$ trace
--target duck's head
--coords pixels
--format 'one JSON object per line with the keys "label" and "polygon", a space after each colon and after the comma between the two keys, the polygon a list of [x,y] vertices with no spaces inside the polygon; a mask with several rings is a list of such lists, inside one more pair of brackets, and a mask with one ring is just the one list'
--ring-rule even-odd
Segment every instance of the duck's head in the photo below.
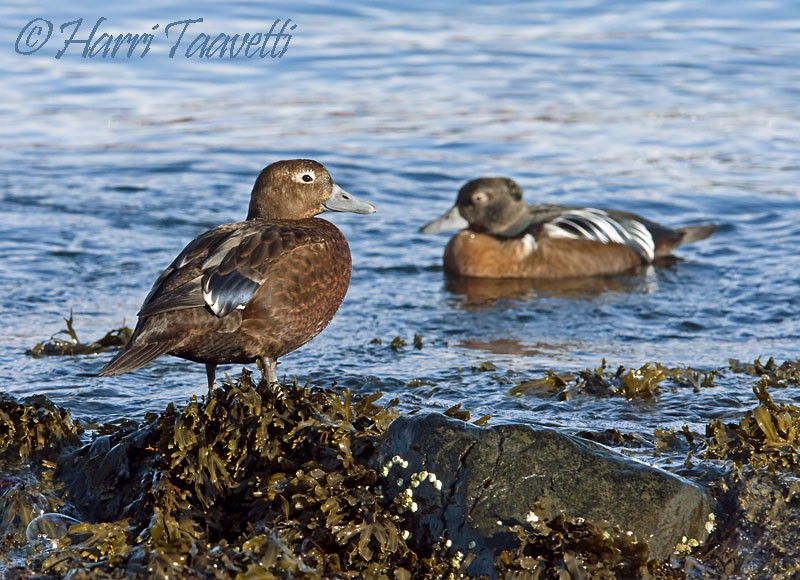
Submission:
{"label": "duck's head", "polygon": [[444,215],[422,227],[420,231],[427,234],[431,234],[468,228],[474,231],[501,236],[515,235],[527,225],[528,207],[522,197],[522,188],[512,179],[500,177],[482,177],[468,182],[459,191],[455,206]]}
{"label": "duck's head", "polygon": [[247,219],[307,219],[326,211],[347,212],[362,214],[371,214],[378,210],[375,206],[348,193],[336,184],[325,167],[314,160],[301,159],[279,161],[271,164],[262,170],[253,187]]}

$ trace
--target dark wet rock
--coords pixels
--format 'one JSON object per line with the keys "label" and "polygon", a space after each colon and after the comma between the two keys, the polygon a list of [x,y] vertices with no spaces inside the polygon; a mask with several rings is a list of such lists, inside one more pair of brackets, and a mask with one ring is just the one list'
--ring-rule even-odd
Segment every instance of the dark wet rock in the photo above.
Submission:
{"label": "dark wet rock", "polygon": [[101,436],[63,459],[58,474],[64,484],[71,502],[89,521],[111,521],[120,517],[122,513],[130,514],[136,506],[142,503],[146,477],[152,474],[156,460],[151,443],[155,441],[157,435],[155,422],[130,433]]}
{"label": "dark wet rock", "polygon": [[568,517],[607,522],[648,541],[651,557],[666,559],[679,544],[706,539],[714,503],[706,491],[690,481],[624,457],[600,445],[551,430],[518,425],[502,425],[491,428],[480,428],[436,414],[419,416],[401,417],[393,422],[379,444],[376,458],[385,496],[406,508],[407,528],[412,533],[408,544],[421,552],[443,540],[454,554],[475,555],[468,571],[470,575],[495,575],[494,562],[500,553],[520,543],[513,530],[532,522],[556,519],[561,512]]}
{"label": "dark wet rock", "polygon": [[726,510],[738,515],[725,523],[727,529],[721,530],[719,540],[710,552],[697,558],[700,562],[707,565],[706,571],[720,571],[715,576],[733,578],[800,578],[800,483],[796,478],[783,473],[745,466],[735,465],[726,480],[720,481],[719,486],[728,489],[728,493],[723,495]]}

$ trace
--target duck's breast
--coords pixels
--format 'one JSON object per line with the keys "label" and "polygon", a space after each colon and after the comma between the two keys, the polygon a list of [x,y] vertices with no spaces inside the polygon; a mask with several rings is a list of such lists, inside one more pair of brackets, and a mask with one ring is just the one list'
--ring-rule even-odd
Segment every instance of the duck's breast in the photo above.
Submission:
{"label": "duck's breast", "polygon": [[249,337],[258,351],[276,358],[294,350],[320,333],[332,319],[342,302],[348,289],[352,268],[349,246],[343,234],[331,223],[318,218],[299,221],[281,230],[281,243],[275,245],[275,254],[267,257],[271,262],[263,283],[242,312],[241,332]]}

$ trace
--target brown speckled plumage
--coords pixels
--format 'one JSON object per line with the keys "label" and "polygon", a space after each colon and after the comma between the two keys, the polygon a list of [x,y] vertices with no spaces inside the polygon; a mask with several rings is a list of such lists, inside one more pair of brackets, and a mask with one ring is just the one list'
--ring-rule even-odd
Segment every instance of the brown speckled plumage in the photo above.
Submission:
{"label": "brown speckled plumage", "polygon": [[[193,240],[161,275],[144,301],[132,339],[121,353],[99,372],[102,376],[131,372],[165,353],[207,364],[209,388],[213,386],[216,365],[230,363],[242,364],[262,360],[269,380],[277,380],[275,368],[276,359],[300,347],[321,332],[331,320],[345,297],[351,275],[351,258],[348,244],[343,234],[330,222],[312,216],[326,210],[373,213],[374,207],[351,196],[336,186],[323,166],[307,159],[274,163],[262,172],[254,187],[247,221],[220,225]],[[312,182],[304,182],[304,176],[313,176]]]}

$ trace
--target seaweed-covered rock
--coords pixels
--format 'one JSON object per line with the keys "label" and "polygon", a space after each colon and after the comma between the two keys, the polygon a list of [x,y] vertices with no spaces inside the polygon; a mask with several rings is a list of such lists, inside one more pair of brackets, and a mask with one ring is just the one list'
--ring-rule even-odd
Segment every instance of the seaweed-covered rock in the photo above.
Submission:
{"label": "seaweed-covered rock", "polygon": [[[25,353],[35,358],[40,358],[48,356],[66,356],[95,354],[125,346],[133,334],[133,330],[126,326],[110,331],[100,339],[89,343],[82,342],[74,328],[72,312],[71,311],[69,317],[65,318],[66,328],[52,336],[49,340],[40,342]],[[66,335],[67,338],[60,338],[59,335]]]}
{"label": "seaweed-covered rock", "polygon": [[649,545],[651,557],[667,558],[679,544],[704,540],[712,527],[714,504],[705,490],[687,480],[624,457],[600,445],[550,430],[518,425],[502,425],[491,428],[480,428],[436,414],[397,418],[382,437],[376,458],[385,496],[406,509],[407,527],[411,532],[410,545],[421,552],[442,541],[455,553],[474,558],[467,571],[472,575],[495,575],[494,561],[501,552],[518,546],[520,526],[542,521],[557,522],[560,515],[611,524],[630,531]]}
{"label": "seaweed-covered rock", "polygon": [[775,404],[768,390],[768,386],[774,381],[774,377],[763,374],[753,389],[760,404],[754,409],[747,411],[739,422],[725,423],[717,418],[707,425],[708,448],[706,453],[707,457],[729,459],[749,464],[754,467],[767,467],[800,474],[800,458],[797,453],[800,448],[800,407],[790,403]]}
{"label": "seaweed-covered rock", "polygon": [[0,393],[0,462],[5,463],[27,459],[32,456],[52,457],[58,454],[62,449],[79,444],[82,431],[80,424],[75,423],[67,410],[58,407],[45,397],[38,395],[28,397],[21,402],[4,393]]}
{"label": "seaweed-covered rock", "polygon": [[697,371],[690,368],[672,368],[656,363],[647,363],[638,368],[627,369],[620,365],[613,371],[604,358],[602,362],[597,368],[583,370],[576,374],[559,374],[548,370],[543,377],[529,379],[519,382],[507,392],[511,396],[521,396],[533,393],[556,395],[562,400],[568,400],[577,395],[587,395],[601,397],[623,396],[627,399],[655,399],[662,395],[662,384],[666,379],[673,384],[689,386],[697,390],[714,386],[716,371]]}
{"label": "seaweed-covered rock", "polygon": [[697,560],[710,572],[715,571],[714,576],[732,578],[800,578],[800,482],[795,478],[778,471],[755,468],[749,465],[742,467],[734,465],[727,478],[716,483],[726,510],[736,516],[720,523],[724,525],[718,534],[711,550],[697,556]]}
{"label": "seaweed-covered rock", "polygon": [[371,455],[374,439],[396,415],[394,411],[374,404],[379,395],[352,400],[351,394],[287,385],[251,384],[248,372],[238,382],[213,391],[207,401],[192,400],[180,410],[172,406],[142,429],[102,436],[72,455],[59,469],[70,500],[88,520],[106,522],[73,527],[58,558],[45,561],[41,569],[60,574],[86,567],[85,556],[125,571],[129,576],[193,575],[193,570],[221,570],[215,577],[229,577],[237,573],[302,575],[373,574],[379,569],[412,567],[416,559],[406,546],[399,524],[403,519],[383,508],[373,486],[377,476],[361,457]]}
{"label": "seaweed-covered rock", "polygon": [[[15,559],[15,549],[26,542],[26,530],[31,521],[42,513],[62,509],[61,488],[54,481],[55,460],[62,453],[79,445],[82,428],[79,422],[74,421],[68,411],[58,407],[43,396],[30,396],[21,401],[0,392],[0,552],[10,559]],[[4,562],[0,558],[0,571],[4,570]]]}

